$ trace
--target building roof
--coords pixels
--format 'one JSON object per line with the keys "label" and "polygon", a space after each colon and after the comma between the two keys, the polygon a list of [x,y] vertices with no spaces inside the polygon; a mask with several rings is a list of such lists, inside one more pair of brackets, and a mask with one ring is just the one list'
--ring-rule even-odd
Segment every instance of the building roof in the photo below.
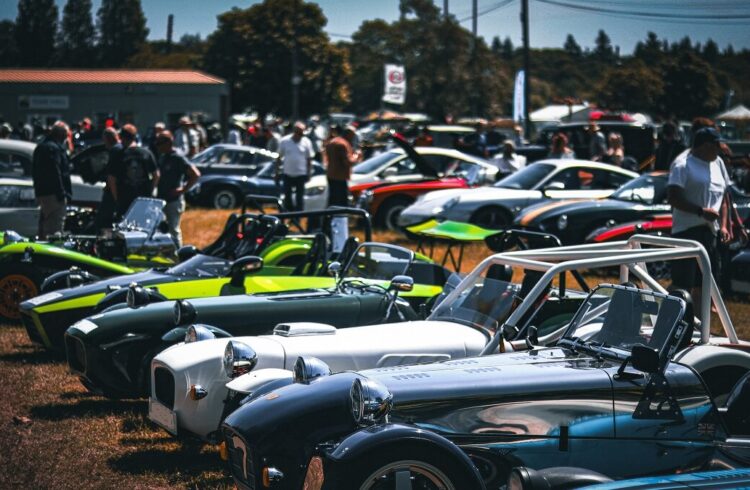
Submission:
{"label": "building roof", "polygon": [[66,83],[89,84],[225,84],[224,80],[199,71],[173,70],[63,70],[41,69],[1,69],[0,74],[0,83]]}

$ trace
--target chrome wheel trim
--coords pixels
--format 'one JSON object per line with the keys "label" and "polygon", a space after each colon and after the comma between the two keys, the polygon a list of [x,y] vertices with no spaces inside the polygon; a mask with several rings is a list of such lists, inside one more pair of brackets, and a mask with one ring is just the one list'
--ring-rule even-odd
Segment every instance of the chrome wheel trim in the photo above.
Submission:
{"label": "chrome wheel trim", "polygon": [[237,203],[237,199],[234,192],[227,189],[223,189],[218,191],[214,194],[213,201],[214,207],[218,209],[231,209],[236,207]]}
{"label": "chrome wheel trim", "polygon": [[[365,479],[363,483],[360,487],[360,490],[369,490],[387,487],[378,486],[383,484],[385,480],[392,478],[394,486],[386,488],[396,490],[414,490],[415,488],[412,483],[412,478],[419,479],[426,484],[430,484],[429,488],[436,490],[456,490],[455,486],[443,472],[434,466],[423,461],[411,460],[402,460],[393,462],[379,468]],[[425,488],[423,485],[417,488]]]}

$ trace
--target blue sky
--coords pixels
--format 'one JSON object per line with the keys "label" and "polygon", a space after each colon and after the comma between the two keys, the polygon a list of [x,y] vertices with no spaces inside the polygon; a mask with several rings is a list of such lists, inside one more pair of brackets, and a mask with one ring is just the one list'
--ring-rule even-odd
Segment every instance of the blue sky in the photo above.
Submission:
{"label": "blue sky", "polygon": [[[666,13],[674,17],[666,19],[629,19],[607,13],[597,13],[573,9],[536,0],[530,0],[530,40],[532,47],[561,47],[568,33],[572,33],[581,46],[592,46],[598,30],[604,29],[623,54],[630,54],[637,41],[645,39],[647,31],[656,32],[659,37],[677,41],[688,34],[693,41],[705,42],[709,38],[714,39],[722,49],[730,42],[735,48],[750,47],[750,35],[747,28],[750,16],[750,3],[746,0],[558,0],[559,2],[603,9],[639,11],[650,13]],[[171,13],[175,15],[174,31],[177,39],[184,33],[199,33],[205,37],[216,28],[216,15],[235,7],[243,8],[258,2],[233,0],[141,0],[147,18],[151,39],[163,39],[166,35],[167,16]],[[352,34],[364,20],[380,18],[390,21],[398,17],[398,0],[323,0],[318,2],[328,19],[327,30],[335,40]],[[521,30],[519,18],[520,0],[478,0],[479,11],[485,13],[478,18],[478,33],[489,42],[493,36],[510,37],[516,46],[521,44]],[[465,19],[471,16],[472,0],[449,0],[449,11],[459,19]],[[713,15],[745,14],[744,19],[689,20],[689,24],[675,17],[682,15],[712,16]],[[16,0],[0,0],[0,18],[16,18]],[[466,20],[461,24],[470,30],[472,21]],[[66,0],[55,0],[61,11]],[[94,13],[102,0],[93,0]],[[444,0],[434,0],[441,9]]]}

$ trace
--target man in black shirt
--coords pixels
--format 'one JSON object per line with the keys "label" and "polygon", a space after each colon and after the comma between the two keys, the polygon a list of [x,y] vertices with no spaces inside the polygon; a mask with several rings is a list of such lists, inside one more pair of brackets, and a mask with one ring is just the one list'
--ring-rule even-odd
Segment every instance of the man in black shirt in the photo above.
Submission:
{"label": "man in black shirt", "polygon": [[169,232],[178,247],[182,245],[182,239],[180,225],[181,216],[185,209],[184,193],[194,185],[200,176],[198,169],[173,148],[174,137],[170,131],[165,130],[160,133],[154,141],[159,154],[159,164],[160,178],[158,184],[157,197],[167,202],[164,212],[169,228]]}
{"label": "man in black shirt", "polygon": [[68,133],[68,127],[63,121],[58,121],[52,127],[49,135],[34,150],[32,162],[32,175],[36,199],[40,206],[39,227],[39,236],[43,237],[58,232],[62,233],[66,209],[66,202],[72,198],[72,189],[70,175],[70,166],[65,146]]}
{"label": "man in black shirt", "polygon": [[123,149],[108,165],[107,185],[115,201],[118,216],[123,215],[128,209],[132,202],[138,197],[152,197],[159,180],[159,172],[153,155],[148,149],[137,146],[137,128],[131,124],[127,124],[122,127],[120,134]]}
{"label": "man in black shirt", "polygon": [[[109,185],[106,185],[102,193],[102,199],[97,209],[95,221],[95,227],[98,233],[103,229],[112,228],[116,207]],[[108,149],[108,162],[104,172],[109,176],[109,165],[114,162],[120,159],[123,148],[118,134],[116,129],[112,127],[108,127],[103,131],[102,138],[103,145]]]}
{"label": "man in black shirt", "polygon": [[666,121],[663,125],[658,147],[655,154],[655,159],[654,170],[661,171],[669,171],[671,164],[677,156],[681,154],[686,148],[684,144],[679,140],[677,133],[677,129],[674,123]]}

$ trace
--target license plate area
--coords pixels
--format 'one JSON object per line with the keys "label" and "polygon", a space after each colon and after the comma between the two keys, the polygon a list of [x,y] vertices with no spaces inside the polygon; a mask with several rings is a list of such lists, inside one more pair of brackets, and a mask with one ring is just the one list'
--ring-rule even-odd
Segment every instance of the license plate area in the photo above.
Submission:
{"label": "license plate area", "polygon": [[177,428],[176,413],[171,410],[153,398],[149,398],[149,419],[166,430],[173,435],[177,435]]}

